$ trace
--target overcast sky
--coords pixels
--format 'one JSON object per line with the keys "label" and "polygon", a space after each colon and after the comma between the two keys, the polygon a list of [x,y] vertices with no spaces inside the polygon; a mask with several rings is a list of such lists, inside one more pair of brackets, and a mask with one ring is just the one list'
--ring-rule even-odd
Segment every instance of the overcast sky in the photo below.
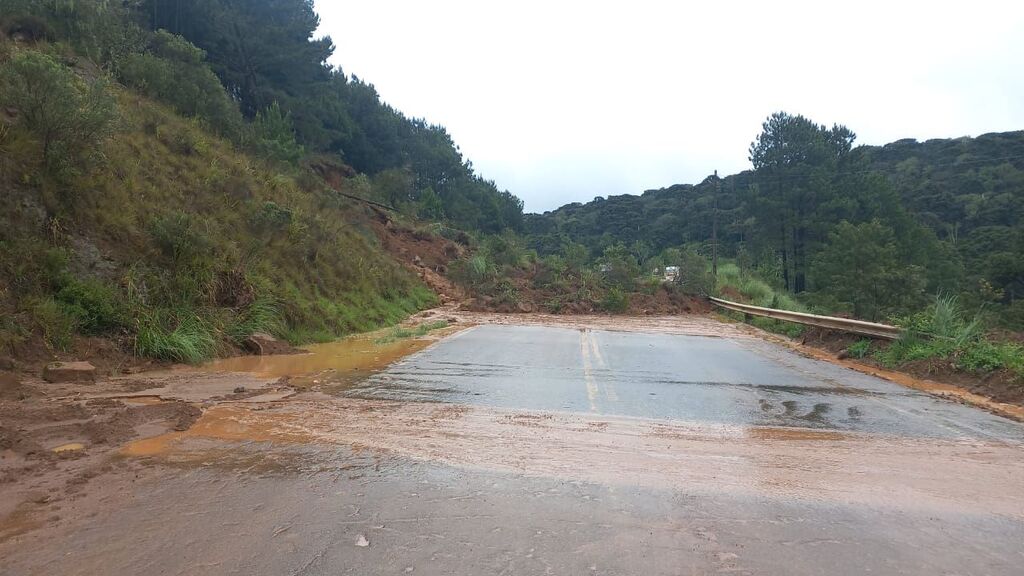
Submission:
{"label": "overcast sky", "polygon": [[702,180],[716,168],[724,175],[748,168],[747,149],[767,115],[779,110],[802,114],[822,124],[843,123],[858,134],[858,143],[880,144],[903,138],[953,137],[1024,128],[1024,3],[1018,0],[938,2],[883,1],[829,2],[648,1],[578,1],[387,0],[357,1],[317,0],[323,33],[332,36],[337,48],[333,63],[375,85],[384,100],[407,114],[446,126],[478,173],[524,199],[527,212],[546,211],[566,203]]}

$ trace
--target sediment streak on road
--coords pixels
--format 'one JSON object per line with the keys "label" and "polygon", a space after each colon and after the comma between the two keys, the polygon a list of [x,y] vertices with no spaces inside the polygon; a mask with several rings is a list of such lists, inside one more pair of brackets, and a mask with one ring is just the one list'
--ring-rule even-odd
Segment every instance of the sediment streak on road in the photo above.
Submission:
{"label": "sediment streak on road", "polygon": [[[191,429],[136,444],[127,449],[128,463],[153,462],[159,466],[137,469],[139,481],[105,482],[108,505],[80,506],[80,517],[56,530],[35,532],[19,545],[2,544],[0,574],[189,573],[314,574],[697,574],[727,572],[742,574],[1018,574],[1024,551],[1024,425],[813,359],[749,337],[712,337],[714,322],[689,319],[683,330],[662,319],[656,334],[538,326],[480,326],[417,353],[334,397],[310,393],[282,403],[213,407]],[[703,336],[675,333],[692,329]]]}

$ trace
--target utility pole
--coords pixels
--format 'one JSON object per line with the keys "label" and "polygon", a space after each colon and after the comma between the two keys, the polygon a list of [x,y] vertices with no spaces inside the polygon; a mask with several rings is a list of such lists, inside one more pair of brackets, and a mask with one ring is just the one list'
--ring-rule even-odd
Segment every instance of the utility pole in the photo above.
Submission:
{"label": "utility pole", "polygon": [[716,169],[714,172],[715,184],[715,188],[713,200],[713,213],[712,236],[712,268],[713,276],[717,279],[717,264],[718,260],[717,253],[718,244],[717,237],[718,205],[718,198],[720,190],[720,182]]}

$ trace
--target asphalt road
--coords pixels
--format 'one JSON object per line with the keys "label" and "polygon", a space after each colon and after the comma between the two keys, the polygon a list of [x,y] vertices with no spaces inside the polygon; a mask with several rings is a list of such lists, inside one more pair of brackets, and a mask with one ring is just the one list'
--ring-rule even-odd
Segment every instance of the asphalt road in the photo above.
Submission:
{"label": "asphalt road", "polygon": [[781,347],[753,338],[731,339],[694,336],[582,330],[531,326],[480,326],[404,360],[348,393],[354,397],[477,404],[507,408],[562,411],[747,426],[785,426],[933,437],[1003,439],[1024,442],[1024,425],[832,364],[803,357]]}
{"label": "asphalt road", "polygon": [[79,517],[54,531],[39,531],[0,549],[2,574],[466,574],[779,574],[1019,575],[1024,565],[1024,425],[790,352],[764,341],[536,327],[480,326],[453,336],[332,397],[310,396],[264,409],[211,410],[193,432],[146,460],[126,458],[120,480],[79,504]]}

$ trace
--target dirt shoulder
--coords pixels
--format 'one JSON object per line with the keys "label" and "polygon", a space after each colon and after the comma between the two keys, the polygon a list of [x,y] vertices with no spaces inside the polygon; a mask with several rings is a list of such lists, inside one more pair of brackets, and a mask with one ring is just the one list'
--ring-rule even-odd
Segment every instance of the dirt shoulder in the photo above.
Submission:
{"label": "dirt shoulder", "polygon": [[[771,333],[749,325],[744,325],[756,336],[788,347],[806,356],[826,361],[954,401],[975,406],[1005,417],[1024,422],[1024,388],[1009,372],[999,371],[982,376],[965,373],[948,362],[936,359],[911,363],[898,369],[885,368],[871,358],[854,359],[847,357],[846,352],[850,345],[863,339],[860,337],[819,328],[810,329],[798,340]],[[725,318],[726,322],[735,322]]]}
{"label": "dirt shoulder", "polygon": [[[154,370],[131,374],[99,368],[95,382],[50,383],[42,379],[37,361],[20,361],[13,371],[0,371],[0,488],[0,542],[44,525],[60,522],[64,511],[98,489],[94,479],[138,473],[138,463],[126,462],[119,452],[127,443],[190,429],[205,412],[219,406],[265,407],[326,386],[342,386],[381,369],[405,355],[418,351],[460,328],[457,318],[444,316],[444,310],[419,315],[400,326],[407,331],[422,324],[449,325],[418,336],[396,336],[396,328],[360,335],[330,344],[312,346],[313,353],[283,356],[229,357],[201,367],[155,365]],[[85,357],[104,367],[102,358]],[[306,375],[292,379],[290,374]]]}

